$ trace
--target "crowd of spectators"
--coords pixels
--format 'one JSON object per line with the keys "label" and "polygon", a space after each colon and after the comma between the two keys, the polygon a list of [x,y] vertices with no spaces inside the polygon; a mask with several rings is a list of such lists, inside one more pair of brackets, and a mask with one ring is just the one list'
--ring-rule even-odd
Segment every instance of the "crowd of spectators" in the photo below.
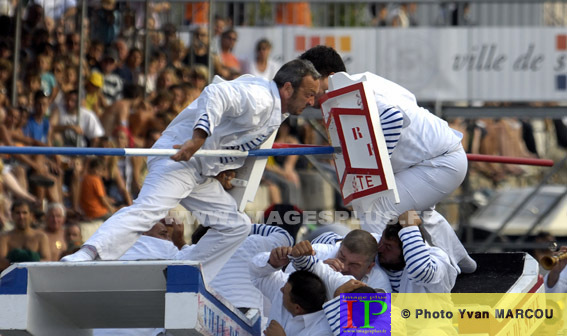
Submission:
{"label": "crowd of spectators", "polygon": [[[207,27],[190,17],[192,26],[188,45],[183,41],[174,24],[161,22],[159,13],[170,9],[167,3],[152,3],[148,24],[150,32],[143,30],[145,15],[141,3],[117,2],[113,0],[103,0],[90,8],[81,33],[75,1],[65,1],[66,7],[54,6],[61,1],[31,1],[25,11],[22,22],[17,75],[13,78],[16,28],[15,2],[9,2],[0,19],[0,145],[23,146],[79,146],[117,148],[134,147],[149,148],[178,113],[195,99],[209,82],[209,61],[215,74],[229,80],[247,72],[271,80],[280,65],[270,57],[272,45],[268,39],[258,38],[252,59],[240,59],[232,52],[239,37],[230,20],[219,16],[214,19],[214,36],[210,42]],[[91,157],[3,155],[1,160],[0,232],[8,232],[12,225],[12,203],[26,201],[34,218],[32,226],[40,227],[50,202],[61,205],[69,222],[106,218],[121,207],[132,204],[142,184],[145,172],[145,158],[129,157],[96,159]],[[303,158],[291,157],[284,159],[270,160],[264,182],[269,187],[272,202],[302,205],[301,182],[296,170],[310,166]],[[467,147],[480,153],[498,150],[483,147],[495,144],[490,135],[503,135],[502,128],[517,135],[517,124],[510,122],[489,120],[484,123],[460,124],[457,120],[453,127],[463,126],[469,134],[481,134]],[[404,3],[398,6],[371,6],[375,26],[417,26],[415,17],[416,3]],[[317,124],[293,120],[282,127],[277,142],[328,144],[316,130]],[[479,165],[478,170],[496,184],[506,177],[524,175],[524,171],[517,167],[507,166],[506,170],[495,170],[489,165]],[[144,52],[146,33],[150,42],[149,55],[146,65]],[[10,91],[15,84],[16,90],[15,100],[11,102]],[[491,153],[525,156],[530,154],[524,153]],[[81,60],[81,34],[83,38],[84,55]]]}

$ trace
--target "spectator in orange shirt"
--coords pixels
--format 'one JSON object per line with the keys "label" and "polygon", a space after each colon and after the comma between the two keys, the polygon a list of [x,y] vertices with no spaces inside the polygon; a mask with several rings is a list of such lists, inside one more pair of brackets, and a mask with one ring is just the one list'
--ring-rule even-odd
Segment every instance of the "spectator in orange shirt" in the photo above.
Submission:
{"label": "spectator in orange shirt", "polygon": [[84,177],[81,185],[80,200],[80,206],[87,218],[92,219],[100,219],[105,220],[109,218],[114,211],[114,209],[108,197],[107,197],[102,178],[104,171],[104,160],[97,158],[90,161],[88,165],[87,173]]}
{"label": "spectator in orange shirt", "polygon": [[222,66],[222,71],[221,76],[228,80],[234,79],[241,74],[241,66],[239,61],[233,53],[232,51],[236,43],[237,39],[237,32],[233,29],[228,29],[222,33],[221,38],[221,48],[220,55]]}

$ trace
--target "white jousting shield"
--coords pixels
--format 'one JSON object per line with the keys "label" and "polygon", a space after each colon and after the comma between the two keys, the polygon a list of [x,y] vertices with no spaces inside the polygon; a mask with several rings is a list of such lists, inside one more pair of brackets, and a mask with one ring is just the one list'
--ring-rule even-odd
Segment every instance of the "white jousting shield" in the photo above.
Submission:
{"label": "white jousting shield", "polygon": [[341,148],[342,152],[334,155],[334,160],[336,171],[345,205],[352,203],[359,203],[365,208],[364,204],[368,204],[373,200],[379,197],[393,197],[398,204],[399,199],[385,141],[380,122],[378,109],[374,97],[373,91],[362,76],[362,80],[354,80],[347,74],[342,72],[329,76],[329,90],[321,99],[321,108],[324,120],[332,146]]}

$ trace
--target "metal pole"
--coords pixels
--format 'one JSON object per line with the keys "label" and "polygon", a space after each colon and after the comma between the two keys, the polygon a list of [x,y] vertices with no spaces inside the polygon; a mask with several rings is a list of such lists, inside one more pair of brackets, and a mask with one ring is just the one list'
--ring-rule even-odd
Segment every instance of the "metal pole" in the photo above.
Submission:
{"label": "metal pole", "polygon": [[149,0],[145,0],[145,31],[146,31],[144,43],[144,95],[143,95],[145,99],[147,95],[147,90],[149,81],[148,79],[149,57],[149,51],[150,37],[149,39],[150,31],[149,27],[150,9]]}
{"label": "metal pole", "polygon": [[18,72],[20,60],[21,39],[22,21],[22,13],[23,9],[22,2],[18,0],[16,7],[16,20],[15,31],[14,52],[13,59],[12,80],[11,103],[12,106],[16,106],[17,100],[17,84]]}
{"label": "metal pole", "polygon": [[208,61],[209,65],[208,69],[209,73],[209,82],[212,82],[214,74],[215,70],[214,72],[213,56],[212,54],[213,48],[212,44],[214,43],[214,26],[213,28],[214,23],[213,21],[214,17],[213,12],[214,14],[214,2],[213,0],[209,0],[209,12],[208,14],[209,18],[208,33],[209,37],[208,54]]}
{"label": "metal pole", "polygon": [[[84,60],[85,46],[85,37],[84,20],[87,15],[87,0],[83,0],[81,4],[81,13],[79,17],[80,41],[79,57],[78,72],[78,84],[77,107],[77,120],[76,124],[80,126],[81,108],[81,100],[83,96],[84,88],[84,80],[82,71]],[[77,135],[76,146],[79,147],[81,143],[81,136]]]}

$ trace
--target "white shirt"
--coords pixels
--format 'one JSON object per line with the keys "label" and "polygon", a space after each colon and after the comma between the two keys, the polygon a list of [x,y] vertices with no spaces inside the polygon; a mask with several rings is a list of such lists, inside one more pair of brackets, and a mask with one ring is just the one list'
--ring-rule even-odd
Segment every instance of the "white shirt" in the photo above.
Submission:
{"label": "white shirt", "polygon": [[269,252],[257,254],[249,264],[253,283],[264,295],[271,299],[272,306],[268,320],[276,320],[284,328],[286,335],[303,336],[331,335],[331,331],[323,310],[308,314],[293,316],[283,305],[283,296],[281,289],[287,281],[288,275],[273,267],[268,263],[269,257]]}
{"label": "white shirt", "polygon": [[[282,121],[287,117],[281,110],[281,102],[278,89],[275,83],[248,75],[244,75],[235,80],[212,84],[206,87],[199,97],[180,113],[169,125],[162,135],[163,140],[156,142],[157,147],[174,143],[181,144],[190,139],[196,127],[205,130],[209,135],[201,149],[235,149],[248,150],[256,148],[274,132],[278,129]],[[215,158],[194,158],[201,163],[201,174],[208,176],[215,176],[221,171],[240,168],[246,158]]]}
{"label": "white shirt", "polygon": [[[80,114],[79,125],[83,132],[83,136],[90,140],[99,137],[104,136],[105,133],[100,121],[93,111],[88,109],[81,107],[79,113]],[[59,107],[59,125],[73,125],[77,124],[77,114],[69,114],[64,107]],[[65,142],[75,142],[72,140],[76,139],[76,133],[71,130],[66,130],[64,133]],[[84,139],[80,141],[80,146],[86,146]]]}
{"label": "white shirt", "polygon": [[253,224],[251,233],[210,283],[211,287],[230,302],[234,306],[240,308],[256,308],[263,311],[263,294],[252,283],[248,265],[251,259],[257,254],[261,252],[268,252],[277,247],[284,246],[293,246],[293,238],[282,228],[275,226],[259,224]]}
{"label": "white shirt", "polygon": [[555,286],[551,287],[548,286],[548,281],[549,273],[547,273],[544,277],[545,292],[548,293],[567,293],[567,267],[560,272],[559,278]]}
{"label": "white shirt", "polygon": [[367,81],[372,87],[375,95],[375,99],[380,113],[392,106],[397,106],[403,115],[403,128],[397,145],[390,158],[394,174],[426,160],[434,158],[456,149],[460,148],[462,134],[450,128],[447,122],[424,109],[418,106],[414,95],[406,89],[395,83],[374,74],[367,72],[350,76],[355,80],[359,80],[366,76]]}
{"label": "white shirt", "polygon": [[243,73],[250,74],[256,77],[263,78],[267,80],[272,80],[280,68],[281,64],[271,59],[268,59],[265,71],[260,71],[257,66],[255,59],[251,59],[244,62],[243,67]]}
{"label": "white shirt", "polygon": [[[400,272],[387,272],[390,276],[392,287],[400,293],[450,293],[455,283],[458,273],[456,268],[452,265],[446,252],[437,247],[430,247],[423,242],[421,234],[418,227],[412,226],[400,229],[399,235],[403,245],[403,254],[406,261],[406,267]],[[399,285],[395,284],[393,278],[394,274],[399,281]]]}

